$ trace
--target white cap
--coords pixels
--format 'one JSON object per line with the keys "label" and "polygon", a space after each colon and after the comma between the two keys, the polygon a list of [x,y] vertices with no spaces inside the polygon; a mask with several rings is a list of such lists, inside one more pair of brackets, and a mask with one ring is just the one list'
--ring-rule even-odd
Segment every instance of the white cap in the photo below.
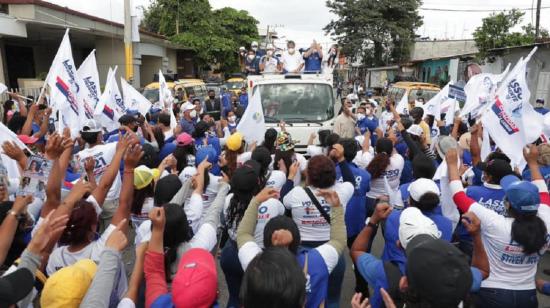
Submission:
{"label": "white cap", "polygon": [[101,132],[102,130],[101,126],[94,120],[92,119],[90,119],[86,121],[82,127],[81,132],[87,132],[92,133]]}
{"label": "white cap", "polygon": [[409,207],[402,211],[400,218],[399,231],[399,240],[402,247],[406,249],[407,245],[412,239],[418,235],[424,234],[431,236],[435,238],[440,238],[441,234],[434,222],[430,219],[422,214],[422,213],[418,208],[414,207]]}
{"label": "white cap", "polygon": [[274,188],[275,189],[280,190],[286,182],[286,176],[284,172],[278,170],[274,170],[271,174],[268,180],[267,179],[266,187]]}
{"label": "white cap", "polygon": [[368,102],[371,103],[376,107],[378,107],[378,104],[376,100],[372,99],[368,99]]}
{"label": "white cap", "polygon": [[407,130],[408,133],[412,135],[419,136],[419,137],[422,136],[423,132],[423,130],[419,125],[415,124],[412,124]]}
{"label": "white cap", "polygon": [[254,41],[251,43],[251,46],[258,46],[258,42]]}
{"label": "white cap", "polygon": [[195,109],[196,106],[194,104],[187,102],[184,104],[183,104],[181,109],[184,111],[188,110],[192,110]]}
{"label": "white cap", "polygon": [[409,184],[408,191],[412,199],[418,202],[423,195],[427,193],[433,193],[440,196],[440,191],[437,185],[433,180],[424,178],[420,178]]}
{"label": "white cap", "polygon": [[245,48],[245,47],[242,46],[238,49],[241,51],[247,50]]}

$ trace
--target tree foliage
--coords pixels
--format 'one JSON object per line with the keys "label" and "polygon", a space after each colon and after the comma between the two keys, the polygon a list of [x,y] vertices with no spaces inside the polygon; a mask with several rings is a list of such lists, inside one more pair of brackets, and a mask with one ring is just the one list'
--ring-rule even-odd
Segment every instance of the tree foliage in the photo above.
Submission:
{"label": "tree foliage", "polygon": [[411,47],[414,40],[414,31],[423,24],[422,18],[418,13],[418,9],[421,4],[421,0],[327,0],[326,4],[330,11],[339,18],[330,22],[324,29],[329,34],[341,45],[345,54],[354,60],[361,59],[363,63],[370,67],[402,62],[408,59]]}
{"label": "tree foliage", "polygon": [[[487,55],[490,49],[506,47],[526,45],[535,43],[535,28],[531,23],[521,27],[522,32],[516,31],[510,31],[521,22],[525,13],[515,9],[503,12],[497,14],[493,13],[482,20],[482,25],[474,31],[473,36],[479,51],[478,57],[483,60]],[[540,32],[540,37],[545,38],[549,37],[548,31],[542,28]]]}
{"label": "tree foliage", "polygon": [[218,64],[223,71],[227,72],[236,71],[238,67],[237,49],[241,46],[247,46],[254,40],[258,40],[257,20],[244,11],[226,7],[218,10],[212,10],[207,0],[155,0],[144,11],[144,18],[141,26],[149,31],[167,36],[171,41],[194,51],[196,55],[195,59],[199,65]]}

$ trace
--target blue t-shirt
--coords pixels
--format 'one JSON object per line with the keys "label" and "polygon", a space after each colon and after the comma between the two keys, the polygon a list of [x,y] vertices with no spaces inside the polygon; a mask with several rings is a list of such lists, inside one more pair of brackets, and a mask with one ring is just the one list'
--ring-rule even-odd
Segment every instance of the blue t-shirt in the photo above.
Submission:
{"label": "blue t-shirt", "polygon": [[248,105],[248,94],[244,93],[246,94],[241,94],[239,97],[239,101],[244,110],[246,110],[246,109]]}
{"label": "blue t-shirt", "polygon": [[[355,179],[354,188],[354,192],[347,205],[345,213],[345,221],[347,232],[347,236],[348,238],[360,233],[364,226],[367,215],[366,210],[366,194],[370,189],[370,182],[371,176],[369,172],[364,169],[358,167],[352,163],[346,163],[349,167]],[[339,165],[336,166],[337,181],[343,182],[341,170]]]}
{"label": "blue t-shirt", "polygon": [[[414,178],[410,180],[412,181],[406,182],[404,182],[405,184],[400,185],[399,189],[401,193],[402,200],[403,202],[404,208],[408,207],[409,205],[408,203],[410,194],[408,190],[408,189],[410,185],[414,180]],[[437,181],[435,182],[438,188],[440,189],[440,185],[439,181]],[[400,182],[403,183],[403,181]]]}
{"label": "blue t-shirt", "polygon": [[[382,261],[376,257],[368,253],[363,253],[357,260],[356,265],[358,270],[363,277],[374,290],[372,297],[368,299],[372,307],[373,308],[384,307],[382,297],[380,293],[380,288],[389,289],[388,280],[384,269],[384,265]],[[472,285],[469,292],[477,292],[479,289],[483,280],[481,272],[476,267],[470,267],[472,275]]]}
{"label": "blue t-shirt", "polygon": [[[550,166],[539,166],[539,169],[546,183],[547,187],[549,187],[550,189]],[[532,180],[530,168],[526,167],[522,174],[524,180],[526,181],[530,181]]]}
{"label": "blue t-shirt", "polygon": [[307,262],[306,291],[306,300],[305,307],[316,308],[320,306],[325,300],[327,296],[328,283],[329,273],[324,259],[316,249],[306,249],[302,248],[298,253],[297,258],[302,270],[305,266],[306,256],[307,254]]}
{"label": "blue t-shirt", "polygon": [[400,183],[408,183],[413,181],[414,179],[413,174],[412,163],[408,158],[404,157],[404,164],[400,178]]}
{"label": "blue t-shirt", "polygon": [[[402,211],[400,210],[394,210],[386,220],[384,231],[384,237],[385,241],[383,253],[381,259],[385,261],[391,261],[398,265],[402,273],[405,273],[406,259],[404,251],[397,246],[397,240],[399,240],[399,222]],[[449,242],[451,241],[453,232],[452,223],[449,219],[442,215],[440,206],[438,206],[432,211],[423,211],[422,213],[433,221],[436,225],[441,233],[441,239]]]}
{"label": "blue t-shirt", "polygon": [[538,107],[534,108],[534,110],[543,115],[544,115],[550,111],[549,109],[542,107]]}
{"label": "blue t-shirt", "polygon": [[251,68],[255,71],[251,72],[250,73],[247,69],[247,73],[252,74],[258,74],[259,72],[259,59],[260,58],[256,57],[252,60],[249,60],[248,57],[245,60],[245,67],[250,68]]}
{"label": "blue t-shirt", "polygon": [[166,157],[174,152],[176,148],[176,144],[172,142],[167,142],[169,143],[165,143],[163,147],[160,150],[158,156],[158,163],[160,163]]}
{"label": "blue t-shirt", "polygon": [[232,110],[231,97],[231,93],[228,91],[224,92],[221,97],[222,107],[222,117],[227,117],[227,113]]}
{"label": "blue t-shirt", "polygon": [[322,57],[318,52],[314,52],[309,55],[309,57],[303,57],[305,63],[304,67],[304,71],[307,72],[320,72],[321,70]]}
{"label": "blue t-shirt", "polygon": [[180,122],[180,125],[182,129],[182,132],[184,132],[189,134],[192,135],[195,129],[195,122],[192,120],[188,120],[184,118],[182,118]]}
{"label": "blue t-shirt", "polygon": [[377,140],[377,135],[375,134],[376,128],[377,128],[379,123],[379,119],[377,117],[373,117],[369,119],[369,117],[365,117],[364,119],[357,121],[356,125],[360,130],[362,136],[367,130],[368,129],[369,130],[371,134],[370,143],[371,145],[375,145]]}
{"label": "blue t-shirt", "polygon": [[[216,152],[218,157],[221,153],[221,148],[220,144],[219,139],[218,137],[210,136],[208,136],[207,146],[212,147]],[[204,137],[202,138],[194,138],[196,151],[206,146],[203,144]]]}
{"label": "blue t-shirt", "polygon": [[470,151],[466,150],[464,150],[463,153],[463,164],[467,165],[468,166],[472,166],[472,157]]}

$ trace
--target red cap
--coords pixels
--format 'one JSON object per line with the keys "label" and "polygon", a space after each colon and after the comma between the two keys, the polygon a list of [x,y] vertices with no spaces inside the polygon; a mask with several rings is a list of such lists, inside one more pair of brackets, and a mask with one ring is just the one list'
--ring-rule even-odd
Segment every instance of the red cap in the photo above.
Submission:
{"label": "red cap", "polygon": [[18,135],[18,138],[25,144],[33,144],[38,141],[38,138],[32,136],[24,135]]}
{"label": "red cap", "polygon": [[193,141],[193,139],[189,134],[185,133],[181,133],[181,134],[177,136],[176,141],[177,145],[180,146],[185,146],[191,144]]}
{"label": "red cap", "polygon": [[214,258],[210,252],[204,249],[195,248],[188,251],[183,255],[177,272],[172,284],[172,292],[173,302],[176,307],[187,307],[208,308],[212,306],[217,296],[217,275],[215,262]]}

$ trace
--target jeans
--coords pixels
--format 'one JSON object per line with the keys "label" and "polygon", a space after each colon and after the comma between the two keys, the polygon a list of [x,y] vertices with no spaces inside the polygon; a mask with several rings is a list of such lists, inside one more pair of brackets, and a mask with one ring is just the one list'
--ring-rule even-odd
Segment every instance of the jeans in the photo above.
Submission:
{"label": "jeans", "polygon": [[[328,283],[327,298],[325,302],[325,307],[330,308],[334,308],[339,307],[341,290],[345,272],[346,265],[344,256],[341,255],[336,266],[330,274],[329,277]],[[302,242],[302,247],[306,249],[312,249],[321,245],[325,242]]]}
{"label": "jeans", "polygon": [[229,239],[226,243],[221,252],[220,265],[224,273],[225,278],[229,294],[227,308],[238,308],[242,306],[239,303],[239,294],[244,272],[238,258],[238,250],[237,245],[235,241]]}
{"label": "jeans", "polygon": [[536,289],[528,290],[513,290],[490,288],[481,288],[476,297],[476,307],[493,308],[536,308],[538,304]]}

